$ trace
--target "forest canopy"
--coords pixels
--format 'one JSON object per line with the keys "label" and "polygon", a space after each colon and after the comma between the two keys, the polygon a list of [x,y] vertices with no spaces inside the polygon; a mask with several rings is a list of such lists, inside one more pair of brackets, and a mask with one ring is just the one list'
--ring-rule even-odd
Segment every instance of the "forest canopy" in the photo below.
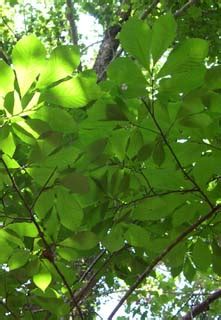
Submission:
{"label": "forest canopy", "polygon": [[[0,319],[108,319],[119,319],[220,319],[221,301],[221,215],[221,30],[220,26],[221,2],[214,0],[109,0],[58,0],[53,1],[1,0],[0,5],[0,254]],[[108,311],[104,312],[104,304],[108,302]]]}

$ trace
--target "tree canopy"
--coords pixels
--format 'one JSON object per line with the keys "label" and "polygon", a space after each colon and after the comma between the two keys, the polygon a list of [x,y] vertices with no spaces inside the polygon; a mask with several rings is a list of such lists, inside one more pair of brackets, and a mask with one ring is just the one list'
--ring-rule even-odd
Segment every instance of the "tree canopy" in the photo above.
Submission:
{"label": "tree canopy", "polygon": [[[219,1],[205,0],[150,1],[126,0],[30,1],[2,1],[0,39],[0,157],[0,319],[100,319],[99,308],[104,298],[113,300],[113,308],[105,319],[207,319],[219,319],[221,304],[220,278],[221,274],[221,139],[221,108],[220,21],[221,5]],[[103,31],[89,46],[84,42],[86,34],[80,34],[77,23],[83,14],[92,15]],[[87,61],[88,49],[94,46],[91,65]],[[125,315],[116,316],[122,305]]]}

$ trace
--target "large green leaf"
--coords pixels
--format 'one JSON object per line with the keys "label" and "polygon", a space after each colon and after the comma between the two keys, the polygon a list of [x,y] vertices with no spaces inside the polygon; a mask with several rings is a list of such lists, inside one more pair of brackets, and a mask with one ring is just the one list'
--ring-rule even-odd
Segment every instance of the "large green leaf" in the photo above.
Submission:
{"label": "large green leaf", "polygon": [[44,47],[38,38],[33,35],[24,36],[21,40],[19,40],[13,49],[12,54],[13,65],[15,69],[18,82],[20,90],[22,97],[25,94],[37,77],[41,72],[44,67],[45,61],[46,52]]}
{"label": "large green leaf", "polygon": [[70,194],[66,189],[62,188],[57,188],[56,193],[57,196],[56,205],[59,217],[60,217],[61,224],[67,228],[73,231],[77,230],[81,224],[83,217],[83,211],[81,207],[77,201],[74,195]]}
{"label": "large green leaf", "polygon": [[23,222],[19,222],[21,223],[14,223],[7,226],[7,229],[12,230],[17,233],[20,237],[29,237],[34,238],[38,236],[38,231],[36,227],[33,223]]}
{"label": "large green leaf", "polygon": [[138,247],[147,248],[149,244],[150,246],[148,232],[142,227],[138,225],[132,224],[130,224],[125,234],[125,238],[128,242],[129,244],[133,246]]}
{"label": "large green leaf", "polygon": [[123,26],[119,37],[123,48],[129,53],[133,56],[146,68],[148,68],[149,64],[150,53],[151,41],[151,31],[146,22],[140,20],[135,17],[131,17]]}
{"label": "large green leaf", "polygon": [[30,255],[29,251],[20,249],[19,249],[15,251],[14,251],[12,255],[10,257],[8,261],[8,265],[10,270],[14,270],[19,268],[23,266],[27,263],[28,260]]}
{"label": "large green leaf", "polygon": [[71,192],[76,193],[87,193],[89,190],[89,183],[88,178],[76,172],[67,172],[66,175],[64,175],[60,181],[62,185],[71,190]]}
{"label": "large green leaf", "polygon": [[56,131],[64,133],[70,133],[76,131],[76,124],[72,116],[66,111],[64,109],[53,106],[54,107],[44,106],[40,108],[30,116],[33,119],[38,119],[44,121],[49,124],[49,125],[53,131]]}
{"label": "large green leaf", "polygon": [[157,76],[159,78],[164,78],[160,83],[160,92],[165,92],[168,94],[173,95],[179,93],[185,93],[202,85],[205,77],[206,69],[204,63],[206,57],[208,52],[208,42],[197,38],[195,39],[189,39],[185,40],[182,44],[172,51],[167,60],[160,71]]}
{"label": "large green leaf", "polygon": [[114,252],[120,250],[125,245],[124,236],[124,231],[123,226],[122,224],[118,224],[114,226],[113,227],[107,235],[102,242],[105,247],[111,252]]}
{"label": "large green leaf", "polygon": [[51,55],[47,61],[44,69],[40,76],[37,86],[39,87],[37,88],[42,88],[55,82],[69,75],[71,75],[80,62],[80,53],[78,47],[77,47],[70,45],[64,45],[56,48],[52,51]]}
{"label": "large green leaf", "polygon": [[197,268],[198,268],[203,271],[206,271],[210,265],[211,263],[212,255],[210,250],[208,244],[199,239],[194,246],[194,248],[192,253],[192,257],[193,261]]}
{"label": "large green leaf", "polygon": [[72,248],[74,248],[78,250],[88,250],[93,248],[97,245],[98,241],[96,234],[90,231],[83,231],[75,234],[71,237],[67,238],[61,242],[60,243],[59,245],[62,246]]}
{"label": "large green leaf", "polygon": [[110,65],[107,72],[109,79],[114,83],[118,85],[118,89],[120,93],[124,96],[128,98],[132,98],[142,96],[145,94],[145,89],[147,84],[145,79],[141,71],[138,67],[131,59],[127,58],[119,58],[113,61]]}
{"label": "large green leaf", "polygon": [[158,78],[170,75],[178,74],[182,73],[183,74],[188,73],[199,67],[199,65],[203,63],[208,53],[208,42],[204,40],[196,38],[186,40],[180,45],[171,52],[166,62],[158,74]]}
{"label": "large green leaf", "polygon": [[176,23],[174,18],[172,14],[170,13],[169,13],[163,16],[162,16],[157,20],[156,21],[153,26],[152,33],[151,52],[154,64],[155,64],[166,50],[172,43],[175,37],[176,33]]}
{"label": "large green leaf", "polygon": [[76,76],[69,80],[61,82],[61,83],[51,88],[47,89],[43,95],[43,98],[50,103],[64,107],[69,108],[78,108],[83,107],[92,101],[98,98],[100,94],[99,86],[96,83],[96,78],[93,73],[83,73],[77,76]]}

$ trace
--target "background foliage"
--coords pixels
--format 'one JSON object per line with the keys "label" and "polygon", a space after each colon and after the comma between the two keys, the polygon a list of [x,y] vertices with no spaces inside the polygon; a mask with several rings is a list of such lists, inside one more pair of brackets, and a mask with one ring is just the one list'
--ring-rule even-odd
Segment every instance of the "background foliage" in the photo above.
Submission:
{"label": "background foliage", "polygon": [[[219,288],[221,259],[220,228],[220,159],[221,82],[220,69],[220,5],[217,1],[80,1],[74,3],[70,1],[39,2],[3,1],[1,11],[0,111],[1,115],[0,144],[1,155],[0,170],[0,245],[1,282],[0,289],[0,314],[3,319],[94,319],[99,317],[99,305],[104,297],[121,296],[119,302],[107,319],[112,319],[122,304],[126,303],[126,315],[117,319],[190,319],[198,315],[202,319],[219,319],[221,292]],[[91,14],[103,29],[103,39],[94,39],[93,69],[81,57],[87,55],[88,48],[78,30],[78,21],[83,13]],[[95,42],[100,44],[98,51]]]}

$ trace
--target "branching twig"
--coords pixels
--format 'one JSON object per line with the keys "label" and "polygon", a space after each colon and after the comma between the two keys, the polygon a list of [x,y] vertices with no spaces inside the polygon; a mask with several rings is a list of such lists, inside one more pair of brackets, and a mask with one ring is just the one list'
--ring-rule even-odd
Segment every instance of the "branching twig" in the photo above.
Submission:
{"label": "branching twig", "polygon": [[[67,10],[66,16],[70,26],[71,36],[72,41],[73,45],[79,46],[78,45],[78,35],[77,26],[75,20],[76,19],[74,13],[74,7],[72,1],[73,0],[66,0]],[[82,71],[82,67],[80,62],[80,65],[78,67],[78,71]]]}
{"label": "branching twig", "polygon": [[84,273],[83,274],[79,280],[78,281],[78,282],[82,282],[87,276],[99,260],[102,258],[106,251],[106,249],[103,249],[95,258]]}
{"label": "branching twig", "polygon": [[191,233],[199,226],[204,222],[211,218],[214,214],[216,214],[221,207],[221,206],[216,206],[210,210],[206,215],[201,217],[197,219],[197,221],[186,229],[173,241],[154,259],[137,279],[134,283],[129,289],[126,293],[121,299],[108,318],[108,320],[114,319],[112,318],[127,299],[142,282],[146,277],[150,275],[153,270],[157,265],[157,264],[165,258],[169,252],[171,252],[174,247],[175,247]]}
{"label": "branching twig", "polygon": [[107,209],[109,210],[114,209],[119,209],[130,206],[131,205],[135,204],[144,200],[152,198],[166,196],[171,194],[175,194],[177,193],[182,194],[195,192],[199,192],[197,188],[192,188],[190,189],[185,189],[171,190],[159,193],[156,193],[144,195],[144,196],[130,201],[130,202],[117,206],[117,208],[115,207]]}
{"label": "branching twig", "polygon": [[186,3],[179,9],[174,13],[174,16],[177,17],[181,16],[184,12],[186,10],[192,5],[195,5],[193,4],[197,3],[198,0],[190,0]]}
{"label": "branching twig", "polygon": [[157,5],[160,1],[161,0],[153,0],[153,1],[146,10],[142,13],[141,18],[143,20],[147,18],[147,17]]}
{"label": "branching twig", "polygon": [[[51,248],[46,239],[44,234],[41,229],[40,225],[39,225],[31,208],[26,201],[17,184],[9,169],[7,165],[3,159],[1,159],[1,160],[10,180],[11,180],[13,186],[15,190],[22,202],[24,206],[27,210],[33,223],[38,231],[39,237],[41,238],[46,250],[51,253]],[[65,277],[59,268],[56,264],[54,260],[50,260],[55,269],[66,287],[71,298],[72,304],[73,302],[78,312],[81,319],[83,320],[83,316],[81,310],[76,301],[74,297],[74,295]]]}
{"label": "branching twig", "polygon": [[207,196],[201,189],[197,182],[191,177],[183,167],[181,163],[177,157],[173,149],[169,143],[166,137],[159,124],[154,115],[151,111],[148,105],[144,99],[142,99],[142,101],[146,107],[149,112],[150,115],[162,138],[165,144],[168,148],[170,152],[183,174],[186,178],[186,179],[190,181],[193,185],[199,192],[202,196],[203,198],[210,207],[211,208],[213,208],[213,205]]}
{"label": "branching twig", "polygon": [[[75,298],[78,303],[82,301],[82,299],[86,299],[88,295],[88,294],[91,290],[97,283],[97,279],[96,279],[98,275],[101,271],[109,262],[113,256],[115,254],[110,254],[110,255],[104,262],[100,267],[91,277],[88,281],[86,285],[82,288],[80,290],[76,295]],[[122,249],[117,252],[116,253],[116,254],[120,252]]]}
{"label": "branching twig", "polygon": [[35,205],[42,193],[46,188],[48,185],[50,181],[54,175],[57,169],[57,167],[55,167],[52,171],[48,178],[47,179],[43,186],[34,200],[30,208],[31,210],[33,209]]}
{"label": "branching twig", "polygon": [[191,311],[189,311],[186,315],[182,317],[182,320],[190,320],[197,316],[198,315],[204,312],[209,310],[210,304],[221,297],[221,289],[218,289],[207,297],[204,301],[198,304],[194,307],[193,307]]}

